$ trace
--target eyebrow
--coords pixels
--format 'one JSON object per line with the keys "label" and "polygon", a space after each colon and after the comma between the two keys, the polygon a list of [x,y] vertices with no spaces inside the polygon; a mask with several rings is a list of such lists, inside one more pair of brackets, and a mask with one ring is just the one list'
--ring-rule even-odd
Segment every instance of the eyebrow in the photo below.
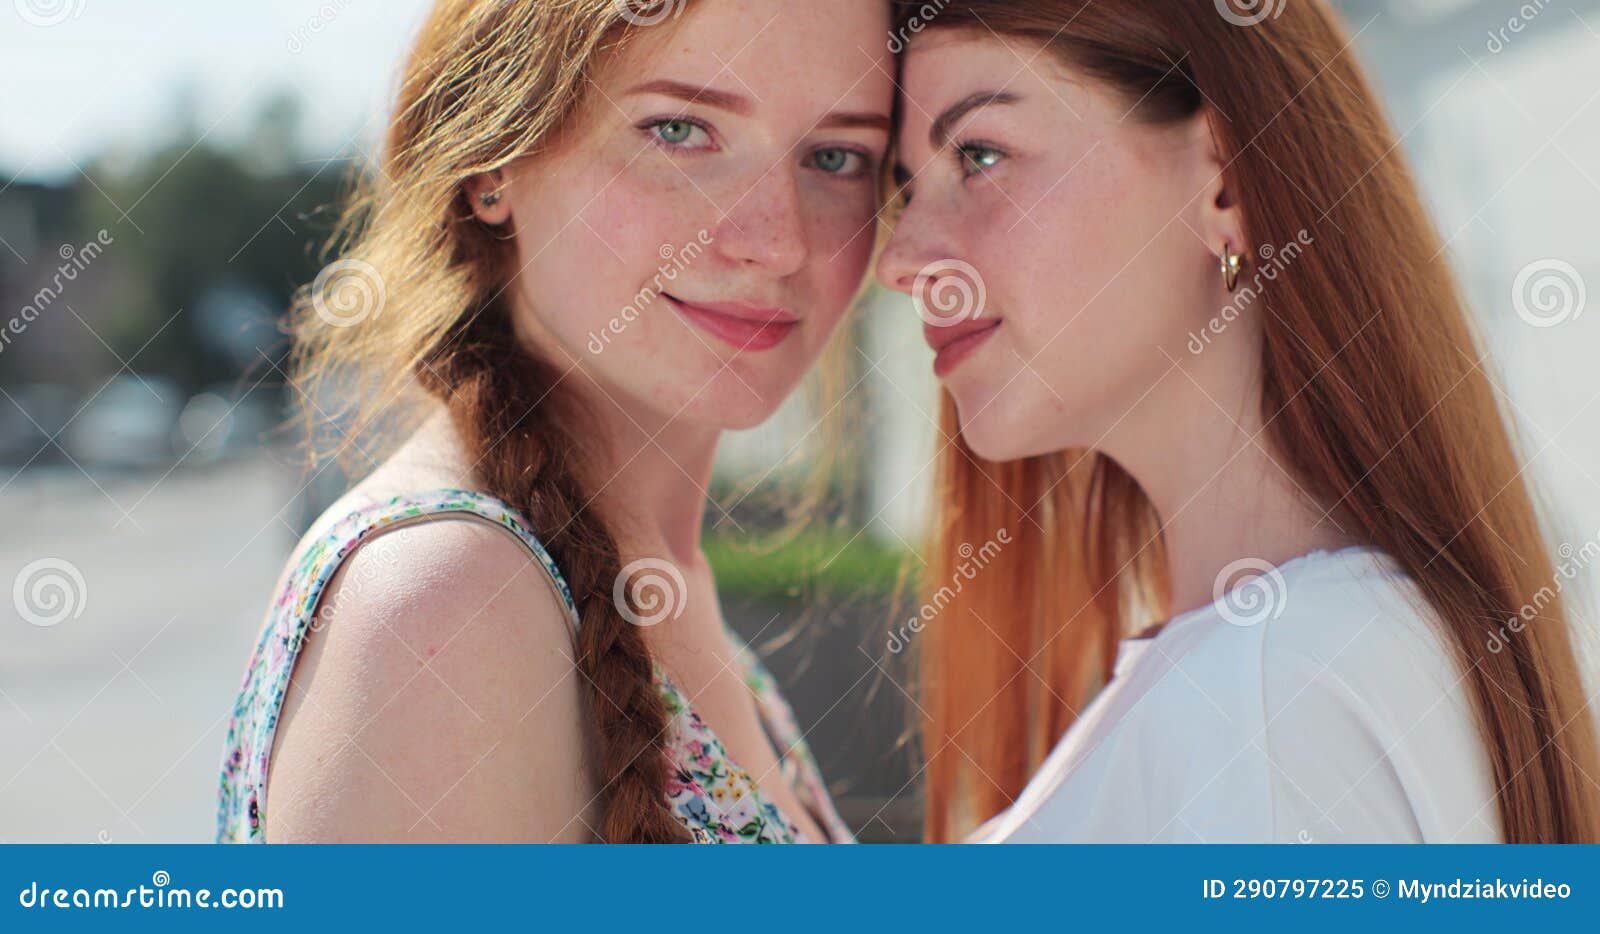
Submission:
{"label": "eyebrow", "polygon": [[654,94],[680,99],[688,103],[698,103],[743,115],[748,114],[754,107],[748,99],[736,94],[668,79],[659,79],[640,84],[628,90],[625,95]]}
{"label": "eyebrow", "polygon": [[864,112],[835,112],[826,117],[816,125],[820,129],[876,129],[888,133],[893,133],[892,119],[887,114]]}
{"label": "eyebrow", "polygon": [[1019,101],[1019,96],[1013,93],[1004,91],[979,91],[970,95],[948,108],[932,123],[929,133],[929,141],[935,149],[942,149],[949,141],[952,129],[956,122],[973,111],[986,106],[1012,104]]}
{"label": "eyebrow", "polygon": [[[643,83],[626,91],[624,95],[656,94],[674,98],[689,103],[696,103],[746,116],[753,112],[754,106],[750,100],[737,94],[667,79],[660,79]],[[887,114],[868,112],[833,112],[816,124],[817,129],[877,129],[889,134],[893,132],[893,122]]]}

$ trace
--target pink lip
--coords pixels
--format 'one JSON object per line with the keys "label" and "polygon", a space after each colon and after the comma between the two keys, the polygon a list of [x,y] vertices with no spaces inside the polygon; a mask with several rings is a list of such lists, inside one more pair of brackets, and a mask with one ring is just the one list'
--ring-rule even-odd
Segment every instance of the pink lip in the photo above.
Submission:
{"label": "pink lip", "polygon": [[936,352],[934,370],[936,377],[943,378],[980,347],[998,328],[1002,321],[993,319],[975,319],[948,327],[924,326],[925,339]]}
{"label": "pink lip", "polygon": [[784,309],[756,306],[739,302],[690,303],[664,293],[665,297],[684,318],[703,330],[742,351],[761,351],[776,347],[792,334],[800,322],[798,316]]}

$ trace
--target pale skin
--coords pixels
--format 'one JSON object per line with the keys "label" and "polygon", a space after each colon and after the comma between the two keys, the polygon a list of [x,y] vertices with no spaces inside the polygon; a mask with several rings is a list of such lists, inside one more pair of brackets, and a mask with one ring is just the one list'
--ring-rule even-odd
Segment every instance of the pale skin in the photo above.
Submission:
{"label": "pale skin", "polygon": [[[1002,461],[1087,446],[1111,457],[1132,474],[1155,504],[1164,526],[1175,613],[1211,603],[1218,574],[1230,561],[1247,556],[1275,563],[1318,549],[1352,544],[1333,518],[1302,494],[1261,435],[1260,305],[1246,309],[1197,355],[1187,343],[1231,302],[1218,263],[1224,242],[1248,258],[1255,253],[1212,134],[1209,110],[1179,125],[1151,126],[1127,115],[1133,105],[1023,42],[937,29],[912,40],[901,85],[905,118],[897,150],[911,197],[877,268],[881,284],[909,294],[923,268],[955,258],[978,270],[988,293],[982,316],[1000,324],[941,379],[958,407],[963,433],[977,454]],[[930,139],[937,122],[948,132]]]}
{"label": "pale skin", "polygon": [[[644,630],[651,652],[761,790],[812,840],[822,833],[783,776],[737,665],[699,537],[720,432],[760,425],[794,390],[844,316],[870,261],[877,197],[875,176],[888,145],[893,63],[885,46],[888,9],[854,0],[822,0],[801,8],[772,0],[700,0],[673,26],[658,26],[598,71],[595,92],[557,151],[466,182],[480,220],[512,240],[522,269],[509,290],[521,339],[568,372],[569,387],[586,394],[614,453],[593,507],[612,519],[624,563],[639,556],[666,559],[685,575],[684,615]],[[595,839],[602,786],[586,762],[588,714],[566,619],[549,582],[507,533],[467,518],[396,528],[365,543],[344,563],[321,604],[338,612],[306,642],[274,741],[267,807],[269,841],[585,842]],[[699,329],[660,301],[647,307],[597,355],[586,346],[658,275],[663,244],[680,249],[696,239],[711,242],[663,291],[689,302],[781,309],[799,321],[782,343],[757,351]],[[471,463],[446,419],[440,413],[328,513],[333,516],[371,499],[445,486],[472,487]],[[492,206],[477,197],[492,189],[503,197]]]}

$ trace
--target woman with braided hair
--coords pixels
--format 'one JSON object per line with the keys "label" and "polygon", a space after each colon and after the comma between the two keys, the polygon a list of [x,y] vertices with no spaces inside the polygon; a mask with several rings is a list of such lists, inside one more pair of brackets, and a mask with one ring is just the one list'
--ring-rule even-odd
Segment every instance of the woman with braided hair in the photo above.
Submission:
{"label": "woman with braided hair", "polygon": [[362,456],[377,436],[404,441],[315,524],[286,570],[232,717],[222,779],[218,835],[224,841],[796,842],[850,840],[772,679],[726,629],[698,538],[719,434],[765,422],[818,360],[861,286],[873,246],[893,96],[887,5],[845,0],[675,0],[671,2],[439,0],[408,61],[379,167],[342,223],[337,259],[295,303],[296,388],[306,395],[312,428],[322,428],[329,388],[355,386],[340,446]]}

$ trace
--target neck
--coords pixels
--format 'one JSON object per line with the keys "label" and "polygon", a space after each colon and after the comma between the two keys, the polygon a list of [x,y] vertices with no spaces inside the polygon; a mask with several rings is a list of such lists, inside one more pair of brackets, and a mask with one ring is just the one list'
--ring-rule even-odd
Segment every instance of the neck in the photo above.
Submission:
{"label": "neck", "polygon": [[[1262,423],[1260,381],[1248,359],[1236,351],[1231,360],[1214,346],[1201,355],[1180,360],[1128,421],[1129,427],[1106,451],[1134,476],[1160,515],[1170,581],[1171,611],[1174,615],[1211,603],[1218,595],[1219,577],[1235,561],[1249,559],[1275,565],[1315,550],[1354,544],[1353,535],[1303,491],[1271,447]],[[1223,589],[1239,582],[1232,574]]]}
{"label": "neck", "polygon": [[518,339],[531,348],[552,349],[572,367],[566,377],[583,396],[598,423],[592,427],[603,437],[604,461],[596,478],[590,507],[603,509],[624,562],[636,557],[656,557],[688,570],[700,566],[700,534],[720,430],[667,417],[622,392],[599,381],[540,324],[537,316],[519,302],[513,319]]}
{"label": "neck", "polygon": [[611,522],[624,560],[642,556],[659,557],[687,569],[700,565],[700,537],[720,430],[661,416],[611,390],[608,394],[596,391],[592,407],[606,436],[609,461],[596,481],[602,485],[595,495]]}

